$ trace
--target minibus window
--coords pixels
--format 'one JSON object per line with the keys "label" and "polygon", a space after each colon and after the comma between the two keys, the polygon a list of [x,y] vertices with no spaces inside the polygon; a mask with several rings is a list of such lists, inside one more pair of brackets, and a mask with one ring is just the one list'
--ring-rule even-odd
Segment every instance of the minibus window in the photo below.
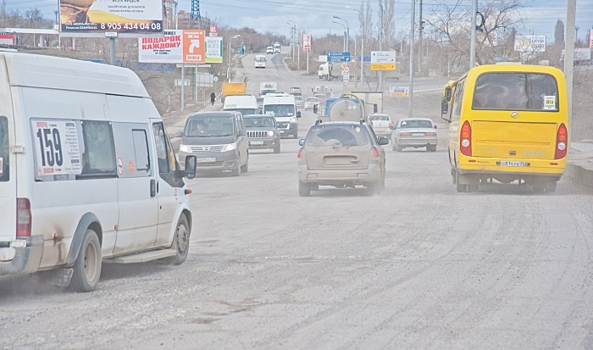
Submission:
{"label": "minibus window", "polygon": [[523,110],[532,111],[558,111],[559,107],[557,82],[554,77],[548,74],[532,73],[503,72],[505,73],[486,73],[479,76],[477,80],[471,107],[478,110],[515,110],[519,111]]}
{"label": "minibus window", "polygon": [[8,131],[8,123],[6,117],[0,117],[0,182],[5,182],[9,181],[9,154]]}
{"label": "minibus window", "polygon": [[462,103],[463,101],[464,85],[464,81],[460,81],[456,86],[453,98],[453,120],[458,120],[460,119]]}
{"label": "minibus window", "polygon": [[84,156],[84,163],[82,175],[115,175],[116,171],[115,150],[111,125],[109,122],[99,121],[84,121],[82,125],[85,149]]}
{"label": "minibus window", "polygon": [[157,152],[157,156],[159,168],[159,174],[169,174],[170,172],[169,153],[167,149],[167,143],[163,126],[160,122],[153,124],[153,129],[155,140]]}

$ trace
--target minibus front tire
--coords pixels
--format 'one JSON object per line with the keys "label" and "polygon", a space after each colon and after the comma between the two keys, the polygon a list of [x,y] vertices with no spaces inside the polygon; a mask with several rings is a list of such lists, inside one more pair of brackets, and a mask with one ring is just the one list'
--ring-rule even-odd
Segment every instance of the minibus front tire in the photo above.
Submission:
{"label": "minibus front tire", "polygon": [[189,224],[186,215],[182,214],[177,224],[175,234],[173,238],[172,249],[176,249],[176,255],[170,258],[170,264],[175,265],[179,265],[185,262],[188,255],[190,241],[189,241],[191,232]]}
{"label": "minibus front tire", "polygon": [[91,229],[87,229],[77,258],[73,266],[73,273],[69,288],[77,292],[89,292],[95,289],[99,281],[101,273],[102,265],[101,245],[96,232]]}

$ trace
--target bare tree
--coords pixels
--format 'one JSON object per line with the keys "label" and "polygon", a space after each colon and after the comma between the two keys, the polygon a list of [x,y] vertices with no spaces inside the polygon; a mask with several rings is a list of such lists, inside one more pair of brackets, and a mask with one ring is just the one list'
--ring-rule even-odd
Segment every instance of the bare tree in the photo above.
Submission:
{"label": "bare tree", "polygon": [[[518,10],[522,7],[521,0],[486,0],[481,2],[478,10],[484,18],[484,23],[477,37],[476,46],[476,61],[478,64],[493,63],[495,55],[508,54],[508,46],[499,44],[508,42],[512,32],[522,25],[523,20],[519,16]],[[457,5],[443,2],[436,7],[431,16],[426,19],[428,27],[436,34],[433,40],[437,40],[445,51],[440,53],[454,60],[464,60],[469,57],[471,22],[471,9],[461,8]]]}

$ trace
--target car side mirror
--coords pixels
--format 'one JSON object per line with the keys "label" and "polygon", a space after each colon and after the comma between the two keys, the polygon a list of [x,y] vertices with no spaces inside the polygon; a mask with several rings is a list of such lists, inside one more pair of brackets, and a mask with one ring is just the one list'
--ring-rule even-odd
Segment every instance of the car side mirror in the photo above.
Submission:
{"label": "car side mirror", "polygon": [[434,125],[434,129],[437,129],[437,125]]}
{"label": "car side mirror", "polygon": [[298,111],[296,113],[296,118],[301,118],[301,113],[302,112]]}
{"label": "car side mirror", "polygon": [[299,142],[299,146],[304,146],[305,142],[305,140],[304,139],[300,139]]}
{"label": "car side mirror", "polygon": [[183,132],[176,132],[174,135],[174,137],[181,138],[179,137],[183,137]]}
{"label": "car side mirror", "polygon": [[382,146],[385,145],[387,145],[389,143],[389,139],[386,137],[380,137],[378,141],[378,144]]}
{"label": "car side mirror", "polygon": [[191,155],[186,157],[185,162],[185,176],[187,179],[191,179],[195,178],[197,161],[196,156],[191,156]]}

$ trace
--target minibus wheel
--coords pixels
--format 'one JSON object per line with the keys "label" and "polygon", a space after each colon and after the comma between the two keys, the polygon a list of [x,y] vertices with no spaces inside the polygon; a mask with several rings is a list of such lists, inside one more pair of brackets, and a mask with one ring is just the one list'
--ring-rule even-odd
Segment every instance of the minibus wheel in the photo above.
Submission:
{"label": "minibus wheel", "polygon": [[173,239],[172,249],[176,249],[176,255],[171,258],[170,263],[173,265],[179,265],[183,263],[186,259],[188,255],[190,240],[190,233],[191,233],[188,221],[185,215],[181,215],[177,225],[175,233]]}
{"label": "minibus wheel", "polygon": [[86,292],[93,291],[96,287],[99,281],[102,267],[102,261],[101,246],[96,232],[91,229],[87,229],[77,258],[73,266],[73,273],[70,285],[71,289],[78,292]]}

